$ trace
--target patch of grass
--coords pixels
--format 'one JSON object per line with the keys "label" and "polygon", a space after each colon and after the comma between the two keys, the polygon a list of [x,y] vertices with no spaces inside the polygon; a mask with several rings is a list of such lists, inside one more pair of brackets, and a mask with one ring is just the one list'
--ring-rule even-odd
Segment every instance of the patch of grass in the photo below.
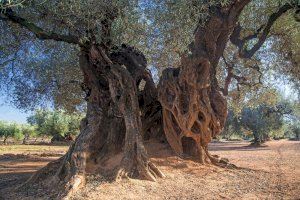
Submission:
{"label": "patch of grass", "polygon": [[7,154],[38,154],[46,152],[57,152],[62,153],[60,152],[65,152],[68,150],[68,146],[64,146],[60,145],[59,146],[51,145],[0,145],[0,155]]}

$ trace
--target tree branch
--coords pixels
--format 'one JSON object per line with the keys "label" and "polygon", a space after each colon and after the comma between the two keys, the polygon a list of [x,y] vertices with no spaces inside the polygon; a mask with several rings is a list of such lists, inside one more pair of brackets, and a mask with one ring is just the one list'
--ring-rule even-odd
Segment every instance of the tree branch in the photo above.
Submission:
{"label": "tree branch", "polygon": [[[256,32],[241,39],[240,37],[241,37],[242,28],[239,23],[235,28],[230,38],[231,42],[239,48],[239,51],[240,57],[245,58],[251,58],[259,49],[264,43],[273,25],[280,16],[281,16],[289,10],[293,8],[296,5],[286,4],[281,7],[275,12],[271,14],[266,24],[262,25]],[[254,44],[252,48],[250,49],[245,48],[245,46],[250,40],[258,38],[258,41]]]}
{"label": "tree branch", "polygon": [[231,83],[233,78],[234,79],[237,81],[237,87],[239,92],[239,85],[242,85],[252,87],[259,85],[262,85],[262,81],[261,80],[263,75],[258,65],[253,66],[249,66],[249,68],[250,68],[257,71],[259,73],[258,82],[254,83],[250,82],[249,81],[246,77],[237,75],[234,72],[234,63],[236,63],[237,56],[235,54],[234,59],[234,60],[229,63],[227,61],[223,54],[222,57],[225,64],[227,72],[227,75],[225,79],[224,86],[225,87],[221,88],[220,89],[224,96],[227,96],[229,92],[229,86]]}
{"label": "tree branch", "polygon": [[[20,26],[25,28],[31,32],[34,33],[37,38],[41,40],[52,40],[66,42],[66,43],[82,45],[79,40],[80,39],[75,36],[69,35],[65,35],[59,34],[52,32],[47,32],[40,27],[30,22],[23,18],[16,15],[15,14],[12,9],[9,8],[9,9],[2,10],[2,14],[7,18],[4,18],[14,23],[19,24]],[[0,20],[3,20],[3,18],[2,18],[0,18]]]}
{"label": "tree branch", "polygon": [[5,66],[11,62],[15,61],[15,58],[13,58],[8,60],[7,60],[1,63],[0,64],[0,69]]}
{"label": "tree branch", "polygon": [[[247,79],[245,77],[236,75],[233,71],[234,69],[234,65],[235,61],[233,61],[230,63],[227,62],[223,54],[222,57],[227,69],[227,75],[225,79],[224,88],[221,88],[221,90],[224,96],[227,96],[229,91],[229,86],[233,78],[234,79],[236,80],[238,85],[250,85],[250,83],[247,83]],[[234,56],[234,60],[238,59],[236,58],[238,57]]]}
{"label": "tree branch", "polygon": [[228,94],[229,85],[230,85],[233,75],[233,65],[231,65],[227,62],[225,57],[224,56],[223,54],[222,56],[223,60],[227,68],[227,75],[225,79],[224,87],[222,88],[221,89],[222,92],[224,96],[227,96]]}
{"label": "tree branch", "polygon": [[238,12],[242,12],[241,11],[245,6],[251,2],[251,0],[240,0],[235,3],[235,7]]}

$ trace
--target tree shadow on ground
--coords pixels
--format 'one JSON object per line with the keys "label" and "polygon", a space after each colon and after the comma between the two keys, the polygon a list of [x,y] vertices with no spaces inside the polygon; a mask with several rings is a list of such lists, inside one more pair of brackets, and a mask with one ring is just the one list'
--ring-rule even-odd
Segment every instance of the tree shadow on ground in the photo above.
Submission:
{"label": "tree shadow on ground", "polygon": [[[235,164],[229,162],[227,167],[222,167],[211,164],[209,165],[203,165],[198,162],[195,158],[182,157],[177,155],[171,148],[168,143],[163,143],[155,141],[149,141],[145,142],[145,146],[152,161],[159,167],[166,168],[170,168],[176,170],[181,170],[189,174],[202,175],[206,173],[210,173],[215,172],[222,168],[230,170],[250,170],[252,169],[238,167],[234,166],[233,168],[231,164]],[[213,143],[212,146],[214,150],[222,151],[237,150],[237,151],[242,150],[251,150],[252,147],[245,146],[245,144],[223,143]],[[257,150],[257,148],[253,148],[253,150]]]}
{"label": "tree shadow on ground", "polygon": [[252,151],[265,150],[269,150],[271,149],[267,146],[266,145],[256,146],[245,143],[226,142],[214,142],[209,145],[209,151]]}
{"label": "tree shadow on ground", "polygon": [[5,155],[0,155],[0,192],[1,194],[1,190],[12,187],[16,187],[21,184],[33,175],[33,173],[41,168],[47,164],[48,163],[58,158],[54,157],[50,157],[52,158],[44,157],[39,157],[35,155],[13,154],[3,154]]}

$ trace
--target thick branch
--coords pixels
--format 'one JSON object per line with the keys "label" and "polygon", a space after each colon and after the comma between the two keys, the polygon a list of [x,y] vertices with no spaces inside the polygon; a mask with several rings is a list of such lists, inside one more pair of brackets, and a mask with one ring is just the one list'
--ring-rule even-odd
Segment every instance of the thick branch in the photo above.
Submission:
{"label": "thick branch", "polygon": [[225,64],[227,68],[227,75],[225,79],[224,88],[221,89],[221,90],[223,94],[223,95],[227,96],[228,94],[229,85],[230,85],[233,75],[233,65],[231,65],[228,63],[227,62],[224,56],[224,54],[222,57]]}
{"label": "thick branch", "polygon": [[[52,32],[46,32],[45,30],[38,26],[33,23],[30,22],[23,18],[16,15],[15,14],[12,9],[7,9],[2,11],[4,16],[7,17],[3,19],[7,19],[10,21],[14,23],[16,23],[25,28],[31,32],[34,33],[37,38],[43,40],[50,40],[61,41],[66,42],[72,44],[76,44],[80,45],[79,39],[75,36],[69,35],[63,35]],[[0,18],[1,20],[4,18]]]}
{"label": "thick branch", "polygon": [[[234,62],[235,61],[231,62],[230,65],[226,60],[224,56],[222,56],[223,59],[227,69],[227,75],[225,79],[224,88],[221,88],[223,95],[227,96],[228,94],[229,86],[233,78],[234,79],[236,80],[238,84],[245,85],[250,85],[250,83],[247,83],[247,79],[245,77],[236,75],[233,71],[234,69]],[[234,60],[236,59],[237,59],[235,55],[235,57]]]}
{"label": "thick branch", "polygon": [[245,6],[251,2],[251,0],[238,0],[240,1],[236,1],[234,5],[235,9],[237,12],[241,12]]}
{"label": "thick branch", "polygon": [[251,87],[253,87],[262,83],[261,79],[263,74],[262,73],[258,65],[252,66],[247,66],[250,68],[257,71],[259,74],[258,81],[259,82],[255,83],[248,82],[248,80],[246,77],[237,75],[233,72],[234,68],[234,63],[235,63],[237,58],[235,54],[234,59],[234,60],[229,63],[228,63],[224,55],[222,57],[225,64],[226,65],[227,75],[225,79],[224,86],[223,88],[220,88],[223,95],[227,96],[229,91],[229,86],[231,83],[233,78],[234,79],[237,81],[237,85],[239,89],[239,85],[243,85]]}
{"label": "thick branch", "polygon": [[[289,4],[285,4],[277,10],[277,12],[272,13],[269,18],[266,24],[262,25],[256,32],[241,39],[240,38],[242,30],[242,27],[239,25],[236,26],[230,38],[231,42],[239,48],[239,53],[241,57],[246,58],[251,58],[259,49],[264,43],[273,25],[280,16],[281,16],[289,10],[293,8],[293,5]],[[258,38],[258,41],[254,44],[252,48],[250,49],[245,48],[245,44],[249,42],[250,40]]]}

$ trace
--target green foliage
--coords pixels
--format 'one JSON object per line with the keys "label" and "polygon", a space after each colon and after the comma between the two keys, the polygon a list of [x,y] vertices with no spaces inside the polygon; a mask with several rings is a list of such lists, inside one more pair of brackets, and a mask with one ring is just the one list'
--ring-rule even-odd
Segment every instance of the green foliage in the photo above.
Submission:
{"label": "green foliage", "polygon": [[292,132],[294,137],[295,138],[299,140],[300,138],[300,123],[296,124],[293,124],[291,127]]}
{"label": "green foliage", "polygon": [[237,137],[242,137],[242,128],[241,124],[239,120],[239,117],[231,110],[229,110],[228,115],[223,132],[222,131],[222,136],[229,140],[233,138],[234,137],[239,136]]}
{"label": "green foliage", "polygon": [[[209,8],[213,6],[228,6],[233,1],[229,0],[168,0],[138,1],[120,0],[106,1],[92,0],[86,1],[68,0],[59,0],[43,1],[34,0],[25,2],[24,7],[13,8],[17,14],[37,24],[45,30],[50,30],[60,34],[68,34],[77,36],[82,41],[88,41],[91,36],[89,30],[93,30],[99,44],[103,40],[101,28],[101,21],[106,17],[104,13],[117,16],[112,25],[113,28],[111,38],[113,45],[128,43],[141,49],[146,55],[150,64],[160,68],[178,65],[182,53],[188,52],[188,46],[193,40],[193,34],[199,21],[204,25],[209,16]],[[10,23],[5,20],[0,20],[0,90],[9,95],[12,101],[18,108],[33,109],[38,105],[52,103],[58,108],[74,111],[84,107],[83,96],[80,86],[82,75],[78,63],[78,48],[72,45],[53,41],[37,41],[33,34],[29,34],[18,26]],[[291,10],[281,17],[274,25],[263,48],[258,52],[253,60],[233,59],[238,50],[229,43],[224,54],[227,60],[232,60],[235,66],[234,71],[236,75],[246,77],[248,82],[258,82],[261,77],[264,86],[269,86],[274,83],[268,81],[271,77],[287,79],[299,85],[299,56],[300,26],[294,19],[295,10]],[[260,84],[253,86],[239,85],[234,81],[230,88],[229,103],[235,114],[241,113],[245,106],[254,111],[259,104],[275,105],[279,96],[275,90],[262,88]],[[244,29],[243,36],[253,33],[268,20],[269,15],[278,9],[282,4],[291,2],[288,0],[253,0],[242,12],[239,22]],[[79,125],[79,119],[68,119],[64,113],[50,113],[40,110],[29,121],[36,125],[39,134],[63,135],[69,132],[76,133]],[[220,87],[226,76],[226,65],[220,61],[219,78]],[[21,1],[0,1],[0,6],[7,5],[11,6],[18,5]],[[238,133],[236,125],[229,118],[228,125],[228,130]]]}
{"label": "green foliage", "polygon": [[[239,105],[232,105],[232,101],[230,101],[230,107],[227,119],[222,136],[229,140],[233,136],[237,136],[248,139],[249,135],[259,142],[263,141],[269,138],[277,139],[286,137],[287,138],[297,138],[298,129],[300,126],[300,104],[296,101],[292,99],[287,99],[275,93],[274,95],[267,94],[271,91],[265,90],[265,93],[257,93],[257,96],[253,96],[251,95],[247,97],[247,101],[243,101],[239,102]],[[238,101],[235,102],[238,104]]]}
{"label": "green foliage", "polygon": [[293,108],[293,112],[289,117],[288,122],[289,122],[286,129],[285,133],[289,138],[293,138],[299,140],[300,140],[300,103],[298,102],[299,103],[295,103],[292,108]]}
{"label": "green foliage", "polygon": [[15,123],[10,123],[2,121],[0,121],[0,137],[3,137],[4,139],[4,144],[9,137],[17,139],[21,139],[22,137],[21,129],[19,125]]}
{"label": "green foliage", "polygon": [[21,132],[24,137],[24,138],[28,139],[29,137],[33,137],[37,136],[37,134],[36,127],[28,124],[25,124],[21,125]]}
{"label": "green foliage", "polygon": [[64,136],[67,134],[77,135],[79,131],[80,121],[83,117],[79,114],[68,114],[65,112],[61,110],[56,110],[52,111],[40,109],[36,110],[34,114],[27,119],[28,123],[36,126],[36,129],[39,135],[47,135],[52,136],[59,135]]}
{"label": "green foliage", "polygon": [[[85,106],[83,99],[83,94],[80,85],[83,78],[78,63],[78,47],[61,42],[51,41],[38,41],[33,34],[29,34],[17,25],[0,19],[0,92],[7,94],[14,105],[19,108],[29,110],[33,110],[37,107],[52,104],[58,107],[72,112],[80,110]],[[116,23],[113,25],[112,36],[117,44],[137,38],[131,42],[137,44],[139,39],[138,35],[142,36],[144,32],[141,33],[142,28],[138,28],[139,17],[136,17],[136,1],[118,0],[109,1],[105,0],[101,1],[96,0],[82,1],[73,0],[69,1],[63,0],[45,1],[32,0],[28,1],[24,1],[24,6],[16,8],[12,8],[17,14],[37,24],[44,30],[51,30],[58,34],[74,35],[82,41],[89,40],[91,36],[89,31],[93,29],[93,33],[96,37],[98,44],[103,38],[101,22],[109,15],[117,15]],[[0,6],[5,6],[18,1],[0,1]],[[133,31],[126,31],[129,29]]]}
{"label": "green foliage", "polygon": [[[40,1],[36,0],[27,1],[15,1],[0,1],[0,6],[9,5],[17,5],[22,2],[22,7],[13,7],[14,11],[19,15],[37,24],[45,30],[50,30],[60,34],[74,35],[84,41],[89,40],[91,36],[89,30],[93,30],[99,44],[103,40],[101,28],[101,22],[109,15],[115,15],[110,38],[114,46],[125,42],[139,48],[145,53],[150,64],[161,69],[170,66],[178,66],[181,54],[188,51],[188,47],[193,39],[193,34],[199,21],[204,23],[209,16],[209,8],[213,6],[230,6],[232,0],[189,0],[172,0],[134,1],[126,0],[100,1],[96,0],[82,1],[73,0],[69,1],[65,0]],[[50,41],[38,41],[35,37],[14,24],[9,23],[5,20],[0,20],[0,90],[9,95],[13,104],[19,108],[28,109],[34,109],[39,105],[52,103],[57,107],[70,111],[80,110],[84,105],[80,84],[82,77],[78,64],[78,48],[73,45]],[[268,44],[263,47],[263,51],[258,53],[256,60],[262,65],[261,58],[271,57],[266,61],[270,66],[265,67],[272,70],[276,69],[274,74],[284,74],[286,78],[299,84],[299,42],[299,24],[293,18],[295,11],[293,10],[282,16],[274,26],[267,40]],[[269,15],[285,3],[292,2],[288,0],[267,0],[261,1],[253,0],[244,10],[240,18],[240,23],[246,31],[242,34],[246,35],[254,32],[267,21]],[[257,81],[259,73],[254,70],[250,70],[249,66],[253,66],[252,62],[239,62],[234,72],[238,75],[246,76],[251,81]],[[230,59],[237,50],[230,47],[229,43],[225,57]],[[220,66],[220,84],[226,75],[226,70],[224,66]],[[237,87],[231,87],[232,92],[236,91]],[[245,93],[251,89],[244,87]],[[268,74],[261,70],[267,76],[262,78],[268,78]],[[274,59],[273,54],[277,54]]]}
{"label": "green foliage", "polygon": [[269,108],[266,106],[262,105],[254,109],[247,108],[243,109],[242,113],[241,122],[242,126],[251,131],[252,131],[254,138],[256,142],[262,142],[269,136],[270,132],[274,130],[276,131],[282,127],[283,125],[283,121],[282,116],[281,116],[276,113],[268,113]]}
{"label": "green foliage", "polygon": [[275,106],[278,102],[280,98],[280,96],[277,90],[273,88],[249,88],[243,87],[242,89],[238,90],[232,90],[229,94],[229,106],[232,111],[237,115],[242,112],[243,108],[247,107],[251,108],[255,108],[256,107],[263,104],[270,106]]}
{"label": "green foliage", "polygon": [[284,114],[280,112],[277,112],[276,107],[267,106],[263,104],[257,107],[243,107],[242,112],[237,115],[235,115],[233,111],[230,110],[225,127],[223,132],[223,136],[227,139],[231,139],[238,136],[245,139],[247,138],[254,137],[254,142],[263,142],[269,138],[280,138],[284,137],[285,126]]}
{"label": "green foliage", "polygon": [[0,0],[0,9],[4,9],[20,6],[24,5],[23,4],[26,0]]}

